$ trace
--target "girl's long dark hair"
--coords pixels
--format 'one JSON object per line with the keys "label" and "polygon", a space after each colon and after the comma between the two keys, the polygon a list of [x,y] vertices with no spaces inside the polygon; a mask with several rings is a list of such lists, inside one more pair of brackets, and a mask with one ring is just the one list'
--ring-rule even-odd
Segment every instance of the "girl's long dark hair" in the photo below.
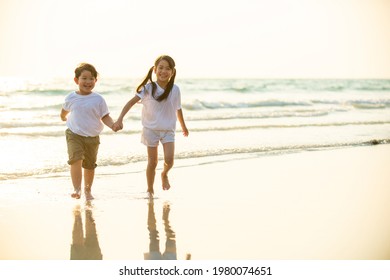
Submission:
{"label": "girl's long dark hair", "polygon": [[[173,87],[176,74],[175,66],[175,62],[174,61],[171,57],[166,55],[162,55],[155,60],[154,66],[149,69],[148,73],[142,82],[137,88],[137,93],[140,93],[145,85],[150,81],[152,85],[152,96],[159,102],[166,99],[169,95]],[[155,92],[157,87],[155,82],[152,80],[152,76],[154,68],[158,66],[158,65],[161,60],[163,60],[167,61],[171,69],[173,69],[173,74],[168,83],[166,89],[165,89],[163,94],[156,98],[155,96]]]}

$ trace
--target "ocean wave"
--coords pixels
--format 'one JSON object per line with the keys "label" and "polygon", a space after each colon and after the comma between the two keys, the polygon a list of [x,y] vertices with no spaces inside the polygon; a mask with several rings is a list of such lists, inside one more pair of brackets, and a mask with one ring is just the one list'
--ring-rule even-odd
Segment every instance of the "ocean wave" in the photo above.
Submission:
{"label": "ocean wave", "polygon": [[281,129],[292,128],[315,127],[331,127],[340,126],[363,125],[381,125],[390,124],[390,121],[368,121],[366,122],[343,122],[321,123],[314,123],[292,124],[274,124],[254,125],[250,125],[230,126],[224,127],[218,126],[203,128],[192,128],[191,131],[194,132],[223,131],[245,130],[254,129],[266,129],[277,128]]}
{"label": "ocean wave", "polygon": [[179,80],[185,88],[191,91],[204,92],[224,92],[249,93],[282,92],[336,92],[351,91],[390,92],[390,80],[386,79],[374,79],[370,80],[354,79],[348,79],[344,80],[340,79],[240,79],[242,80],[236,79],[229,80],[223,79],[217,80],[193,80],[192,82],[185,80]]}
{"label": "ocean wave", "polygon": [[[285,95],[281,98],[258,99],[256,96],[251,96],[252,100],[236,102],[237,96],[225,97],[225,100],[218,100],[214,101],[206,98],[202,99],[198,98],[194,99],[182,97],[182,104],[183,108],[190,111],[203,110],[248,108],[267,108],[306,107],[311,107],[325,105],[343,106],[348,105],[365,107],[374,107],[383,108],[390,107],[390,98],[379,98],[371,96],[362,96],[361,99],[340,97],[334,99],[330,98],[324,98],[320,99],[307,96],[294,96],[292,93],[287,99]],[[21,110],[40,110],[61,109],[63,101],[39,106],[34,104],[29,107],[20,107]],[[127,100],[122,97],[119,102],[117,99],[110,99],[106,98],[110,108],[122,108]]]}
{"label": "ocean wave", "polygon": [[[390,92],[390,79],[182,79],[178,78],[176,82],[183,92],[187,92],[200,94],[204,91],[207,95],[211,92],[228,92],[245,94],[250,93],[283,92],[346,92],[350,91],[361,92]],[[42,81],[23,79],[9,79],[0,77],[0,94],[4,95],[17,93],[28,94],[51,95],[64,95],[71,91],[75,86],[71,79],[42,80]],[[133,92],[141,80],[122,78],[107,78],[101,80],[95,89],[106,94],[125,94]]]}
{"label": "ocean wave", "polygon": [[69,171],[69,166],[67,165],[57,165],[59,166],[55,166],[47,168],[38,169],[30,170],[15,172],[4,172],[0,174],[0,181],[3,180],[9,180],[20,179],[28,177],[39,176],[48,177],[48,175],[53,176],[53,174],[56,174]]}
{"label": "ocean wave", "polygon": [[350,102],[350,103],[354,108],[359,109],[384,109],[390,106],[390,102]]}
{"label": "ocean wave", "polygon": [[64,89],[48,88],[50,89],[34,88],[32,89],[26,90],[22,90],[18,91],[18,93],[27,94],[35,94],[52,96],[55,95],[59,95],[63,96],[67,95],[70,91],[71,90]]}
{"label": "ocean wave", "polygon": [[390,90],[390,80],[372,79],[374,80],[348,79],[344,80],[340,79],[331,80],[333,79],[316,80],[305,79],[299,80],[281,80],[273,86],[267,88],[270,89],[274,88],[282,90],[288,89],[297,91],[314,92],[333,92],[356,91],[363,91],[378,92],[382,91],[389,92]]}
{"label": "ocean wave", "polygon": [[[246,94],[251,93],[284,92],[325,92],[360,91],[390,91],[390,80],[344,80],[338,79],[334,80],[328,79],[177,79],[177,83],[184,93],[191,93],[200,94],[204,93],[209,94],[213,92],[218,93],[222,92]],[[127,93],[134,92],[137,84],[135,81],[129,81],[124,80],[113,82],[107,81],[101,91],[108,93],[115,93],[122,92]]]}
{"label": "ocean wave", "polygon": [[8,109],[11,111],[40,111],[55,110],[60,111],[62,107],[62,103],[55,103],[57,104],[41,105],[37,105],[39,104],[33,105],[27,105],[27,104],[24,106],[15,106]]}
{"label": "ocean wave", "polygon": [[41,127],[45,129],[47,129],[49,127],[60,127],[59,122],[56,122],[49,119],[50,120],[44,121],[40,121],[40,120],[33,122],[28,122],[22,121],[16,122],[18,121],[6,122],[0,122],[0,129],[10,129],[29,128],[37,128]]}
{"label": "ocean wave", "polygon": [[362,146],[374,145],[385,144],[390,144],[390,139],[373,139],[368,141],[350,142],[339,143],[319,144],[297,145],[291,145],[271,147],[260,147],[238,148],[213,149],[209,149],[200,151],[188,152],[184,152],[175,156],[176,159],[201,158],[204,157],[213,157],[237,154],[260,154],[264,155],[289,153],[303,151],[328,149],[345,147]]}
{"label": "ocean wave", "polygon": [[[275,111],[239,111],[235,111],[216,113],[199,114],[195,115],[189,115],[186,119],[192,121],[212,121],[229,120],[252,119],[265,119],[272,118],[274,119],[279,118],[302,117],[302,118],[306,117],[308,118],[324,116],[334,111],[335,110],[327,110],[314,109],[310,110],[297,110]],[[338,111],[343,111],[342,109]]]}
{"label": "ocean wave", "polygon": [[[201,132],[232,131],[239,130],[262,129],[276,129],[274,128],[283,129],[295,128],[312,127],[327,127],[354,126],[386,125],[390,123],[390,121],[341,121],[337,122],[325,122],[323,123],[311,122],[295,124],[264,124],[230,125],[224,126],[223,124],[213,123],[210,122],[207,126],[200,127],[194,126],[191,127],[191,132]],[[0,131],[0,137],[11,136],[38,137],[60,137],[64,136],[65,128],[62,126],[55,130],[49,130],[44,126],[37,126],[34,130],[26,131],[24,130],[12,129]],[[141,134],[141,129],[125,129],[117,133],[128,135]],[[111,135],[113,131],[107,130],[102,131],[101,135]]]}
{"label": "ocean wave", "polygon": [[335,108],[341,108],[347,105],[354,107],[357,109],[367,109],[369,108],[382,109],[390,107],[390,99],[384,99],[376,100],[370,99],[353,99],[349,100],[343,99],[303,99],[289,100],[273,99],[238,102],[226,99],[226,101],[209,101],[198,99],[188,101],[184,100],[182,105],[185,110],[192,111],[218,110],[223,109],[230,109],[273,108],[285,108],[289,107],[293,108],[300,107],[309,107],[316,108],[323,105],[328,106],[332,106]]}
{"label": "ocean wave", "polygon": [[[345,147],[362,146],[385,144],[390,144],[390,139],[374,139],[367,141],[350,142],[340,143],[318,144],[297,145],[268,147],[222,148],[224,149],[207,149],[195,151],[178,153],[175,155],[176,163],[176,167],[179,167],[186,163],[181,163],[180,160],[195,159],[207,159],[206,163],[218,162],[222,156],[226,156],[235,155],[234,160],[240,157],[246,157],[249,155],[263,156],[272,155],[279,155],[289,153],[318,150],[332,149]],[[56,174],[60,174],[68,171],[69,169],[68,165],[61,164],[57,166],[53,166],[46,168],[17,172],[0,173],[0,181],[9,180],[20,179],[28,177],[38,177],[43,178],[56,176]],[[112,157],[100,160],[98,163],[100,167],[119,166],[124,166],[130,164],[147,161],[147,157],[145,155],[132,156]],[[203,164],[203,162],[201,161],[196,164]]]}
{"label": "ocean wave", "polygon": [[[384,109],[390,107],[390,100],[386,100],[382,99],[378,100],[371,100],[363,99],[359,100],[355,99],[350,100],[336,99],[326,99],[288,100],[272,99],[237,102],[227,98],[226,101],[212,101],[199,99],[189,100],[183,100],[182,105],[183,109],[189,111],[201,111],[227,109],[241,109],[270,108],[281,109],[289,107],[293,108],[302,107],[311,107],[316,110],[317,107],[323,105],[336,107],[340,108],[348,105],[358,109]],[[60,111],[63,103],[41,104],[25,104],[8,106],[0,105],[0,111],[42,111]],[[115,104],[111,103],[110,107],[112,111],[116,111],[121,110],[123,104]],[[140,117],[130,113],[127,118],[139,119]]]}
{"label": "ocean wave", "polygon": [[[276,129],[274,128],[283,129],[295,128],[312,127],[327,127],[354,126],[385,125],[390,124],[390,121],[341,121],[337,122],[331,122],[325,123],[310,122],[295,124],[257,124],[235,125],[228,125],[218,124],[217,122],[211,123],[211,122],[206,126],[197,127],[195,125],[190,128],[191,132],[205,132],[228,131],[258,129]],[[26,131],[27,130],[13,129],[0,129],[0,137],[12,136],[35,137],[60,137],[64,136],[65,127],[61,126],[60,127],[53,125],[41,126],[37,125],[34,129]],[[133,128],[131,129],[125,129],[117,133],[128,135],[141,134],[142,130]],[[111,135],[113,134],[112,130],[106,129],[100,135]],[[47,130],[48,126],[58,129],[52,130]],[[19,127],[23,129],[23,126]]]}
{"label": "ocean wave", "polygon": [[238,102],[218,101],[214,102],[197,99],[190,102],[183,102],[183,107],[184,109],[192,111],[208,109],[229,109],[244,108],[277,107],[300,106],[310,106],[313,104],[309,101],[286,101],[273,99],[260,101],[244,102]]}
{"label": "ocean wave", "polygon": [[[29,137],[33,138],[48,137],[64,137],[66,128],[65,127],[61,127],[60,129],[52,131],[46,131],[48,130],[44,127],[38,127],[34,129],[36,130],[25,131],[15,130],[1,131],[0,129],[0,137],[15,136]],[[131,129],[133,130],[122,130],[118,133],[129,135],[136,134],[140,134],[142,130],[137,130]],[[108,135],[113,133],[112,131],[107,129],[103,131],[100,135]]]}

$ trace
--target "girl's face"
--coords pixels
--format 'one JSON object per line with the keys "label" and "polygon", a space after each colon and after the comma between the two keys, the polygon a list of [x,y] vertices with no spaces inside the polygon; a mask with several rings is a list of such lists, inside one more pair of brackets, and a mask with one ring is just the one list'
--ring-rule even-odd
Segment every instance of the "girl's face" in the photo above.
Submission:
{"label": "girl's face", "polygon": [[157,79],[157,82],[160,84],[165,85],[167,84],[174,73],[175,70],[174,69],[170,67],[169,63],[165,60],[161,60],[158,64],[154,69]]}
{"label": "girl's face", "polygon": [[90,94],[95,86],[95,84],[97,80],[92,74],[90,71],[84,70],[78,78],[74,78],[74,80],[79,87],[79,92],[81,95],[85,95]]}

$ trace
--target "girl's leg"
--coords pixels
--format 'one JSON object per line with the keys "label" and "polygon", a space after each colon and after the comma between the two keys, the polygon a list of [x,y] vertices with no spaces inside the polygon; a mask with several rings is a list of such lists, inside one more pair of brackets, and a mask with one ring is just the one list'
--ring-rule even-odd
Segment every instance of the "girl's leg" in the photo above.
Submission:
{"label": "girl's leg", "polygon": [[71,175],[72,183],[74,187],[74,191],[71,196],[74,198],[79,199],[81,195],[81,191],[82,171],[82,160],[79,160],[74,163],[70,165],[70,171]]}
{"label": "girl's leg", "polygon": [[94,178],[95,170],[96,169],[84,169],[84,188],[85,196],[87,200],[91,200],[94,199],[91,193],[91,190]]}
{"label": "girl's leg", "polygon": [[168,178],[168,171],[173,167],[174,161],[174,142],[163,143],[164,155],[164,168],[161,174],[162,184],[163,190],[167,190],[170,189],[170,186]]}
{"label": "girl's leg", "polygon": [[148,162],[146,171],[148,190],[147,188],[148,194],[149,192],[152,196],[154,194],[154,190],[153,188],[155,176],[155,171],[157,166],[158,160],[158,147],[147,147],[148,158]]}

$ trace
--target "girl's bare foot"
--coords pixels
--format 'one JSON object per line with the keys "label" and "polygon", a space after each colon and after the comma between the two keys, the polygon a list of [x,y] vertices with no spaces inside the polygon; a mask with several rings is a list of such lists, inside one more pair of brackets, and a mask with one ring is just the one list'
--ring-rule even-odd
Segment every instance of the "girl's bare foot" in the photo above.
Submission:
{"label": "girl's bare foot", "polygon": [[81,188],[75,188],[73,194],[72,192],[71,197],[76,199],[80,199],[81,195]]}
{"label": "girl's bare foot", "polygon": [[93,200],[94,198],[92,195],[90,189],[89,191],[85,191],[85,196],[86,200]]}
{"label": "girl's bare foot", "polygon": [[154,197],[154,190],[153,189],[151,190],[148,189],[147,192],[147,198],[149,199],[153,199]]}
{"label": "girl's bare foot", "polygon": [[163,190],[169,190],[171,186],[170,185],[168,178],[168,176],[163,174],[163,173],[161,174],[162,186]]}

